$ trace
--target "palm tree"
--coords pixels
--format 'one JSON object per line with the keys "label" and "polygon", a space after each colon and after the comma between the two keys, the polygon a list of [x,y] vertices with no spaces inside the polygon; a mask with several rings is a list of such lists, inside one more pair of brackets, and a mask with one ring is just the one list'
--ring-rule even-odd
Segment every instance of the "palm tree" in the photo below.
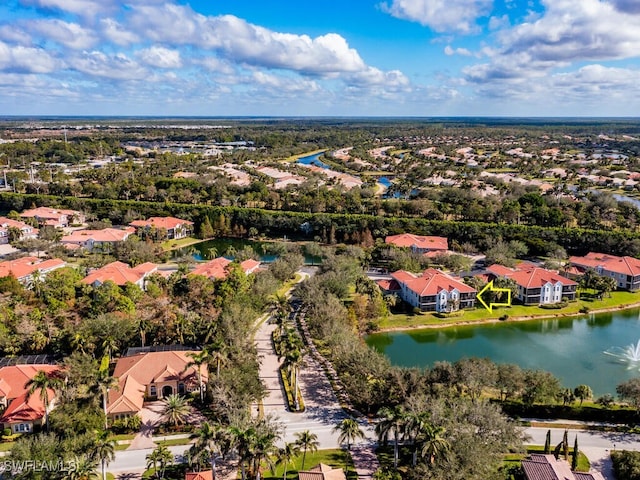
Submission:
{"label": "palm tree", "polygon": [[440,427],[429,424],[422,430],[419,440],[422,445],[420,453],[423,458],[427,457],[429,461],[429,464],[433,465],[437,457],[445,455],[449,448],[449,443],[442,436],[445,432],[444,427]]}
{"label": "palm tree", "polygon": [[203,348],[203,350],[197,353],[194,352],[186,354],[192,358],[192,360],[186,364],[183,371],[185,371],[192,367],[195,367],[198,380],[200,396],[200,402],[203,403],[204,401],[204,395],[206,387],[202,380],[202,366],[208,364],[211,359],[211,356],[207,350]]}
{"label": "palm tree", "polygon": [[44,407],[44,413],[45,423],[47,427],[47,431],[49,431],[48,413],[50,404],[49,391],[50,390],[54,391],[54,393],[62,388],[63,384],[63,380],[57,372],[46,372],[40,369],[33,378],[26,382],[25,387],[27,390],[27,400],[39,389],[39,396],[43,403]]}
{"label": "palm tree", "polygon": [[66,473],[65,479],[70,480],[92,480],[98,477],[95,470],[97,465],[95,459],[90,456],[82,456],[80,457],[76,456],[73,461],[73,467]]}
{"label": "palm tree", "polygon": [[289,371],[289,382],[291,389],[292,396],[294,400],[294,407],[296,411],[300,409],[298,393],[298,375],[299,369],[304,363],[302,350],[295,349],[287,352],[285,356],[284,366]]}
{"label": "palm tree", "polygon": [[283,480],[286,480],[287,474],[287,467],[292,463],[294,458],[298,456],[300,452],[300,448],[298,444],[294,443],[285,443],[284,447],[279,449],[276,454],[276,458],[275,465],[283,465],[284,467]]}
{"label": "palm tree", "polygon": [[404,427],[406,418],[404,412],[401,408],[396,406],[395,408],[383,407],[377,414],[383,418],[378,423],[375,428],[376,433],[380,442],[387,442],[390,434],[393,434],[394,440],[394,468],[397,468],[398,460],[398,445],[400,433]]}
{"label": "palm tree", "polygon": [[359,423],[352,417],[349,417],[342,420],[333,430],[335,432],[339,432],[338,441],[340,443],[347,443],[347,450],[350,450],[352,444],[358,439],[362,439],[365,437],[364,433],[360,427]]}
{"label": "palm tree", "polygon": [[184,423],[190,412],[190,408],[187,399],[179,394],[172,394],[163,399],[163,405],[162,414],[168,423],[175,427]]}
{"label": "palm tree", "polygon": [[246,480],[246,465],[251,457],[251,451],[253,440],[256,434],[254,427],[243,428],[235,426],[231,426],[229,430],[233,437],[235,446],[237,450],[240,462],[241,470],[241,476],[242,480]]}
{"label": "palm tree", "polygon": [[261,476],[261,465],[266,461],[272,469],[273,464],[271,458],[272,455],[276,449],[275,443],[279,436],[275,432],[269,431],[260,432],[253,438],[253,442],[251,450],[252,464],[253,462],[252,472],[255,476],[256,480],[260,480]]}
{"label": "palm tree", "polygon": [[228,359],[225,346],[219,343],[210,347],[209,358],[209,362],[215,365],[216,369],[216,378],[219,379],[221,366],[227,363]]}
{"label": "palm tree", "polygon": [[115,460],[115,449],[116,443],[114,439],[110,438],[110,432],[106,430],[98,433],[92,450],[92,458],[100,462],[102,474],[102,480],[106,480],[106,467],[111,461]]}
{"label": "palm tree", "polygon": [[109,374],[109,358],[106,354],[103,358],[95,380],[95,385],[99,391],[102,397],[103,412],[105,417],[105,430],[108,429],[107,407],[108,395],[110,389],[118,389],[118,379]]}
{"label": "palm tree", "polygon": [[147,464],[146,463],[147,469],[154,467],[154,472],[155,478],[159,480],[164,478],[166,466],[173,462],[173,456],[169,450],[166,446],[160,445],[149,454],[146,456]]}
{"label": "palm tree", "polygon": [[303,431],[295,433],[296,439],[296,443],[303,451],[302,470],[304,470],[306,455],[307,451],[314,453],[318,450],[319,444],[316,433],[312,433],[308,430]]}
{"label": "palm tree", "polygon": [[404,428],[403,437],[408,439],[413,446],[412,461],[412,466],[416,466],[417,462],[418,448],[418,439],[426,429],[430,428],[429,418],[429,414],[425,412],[419,413],[411,412],[406,414]]}
{"label": "palm tree", "polygon": [[223,433],[218,425],[212,425],[208,422],[204,422],[196,433],[190,436],[196,440],[193,446],[196,455],[206,454],[211,465],[213,480],[216,480],[216,459],[217,455],[221,450],[221,445],[223,438]]}

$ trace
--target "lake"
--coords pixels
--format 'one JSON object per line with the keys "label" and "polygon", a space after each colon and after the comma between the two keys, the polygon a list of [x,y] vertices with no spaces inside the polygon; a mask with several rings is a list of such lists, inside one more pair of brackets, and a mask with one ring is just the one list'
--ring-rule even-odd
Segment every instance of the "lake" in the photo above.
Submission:
{"label": "lake", "polygon": [[314,165],[324,169],[330,169],[330,166],[319,160],[319,157],[326,152],[321,152],[309,156],[299,157],[295,162],[306,165]]}
{"label": "lake", "polygon": [[444,329],[430,329],[374,334],[367,337],[367,344],[385,354],[394,365],[413,367],[431,366],[438,361],[454,362],[465,357],[476,357],[489,358],[498,363],[515,363],[524,368],[541,369],[551,372],[558,377],[564,386],[572,388],[580,384],[590,385],[596,397],[608,393],[615,395],[616,385],[633,377],[640,377],[640,363],[630,364],[604,353],[614,347],[626,347],[636,343],[640,338],[640,309],[562,319],[554,319],[520,322],[508,322],[486,325],[453,327]]}

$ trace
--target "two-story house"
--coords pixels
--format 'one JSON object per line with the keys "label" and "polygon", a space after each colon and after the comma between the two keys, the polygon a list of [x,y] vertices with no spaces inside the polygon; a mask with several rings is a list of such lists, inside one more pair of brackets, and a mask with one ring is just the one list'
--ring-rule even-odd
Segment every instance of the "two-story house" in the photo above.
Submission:
{"label": "two-story house", "polygon": [[432,236],[423,236],[406,233],[402,234],[387,236],[384,243],[403,248],[409,248],[413,251],[419,253],[445,252],[448,251],[448,240],[446,237]]}
{"label": "two-story house", "polygon": [[85,216],[79,211],[46,207],[37,207],[39,208],[29,209],[20,213],[20,217],[26,219],[31,218],[35,219],[40,226],[47,225],[61,228],[66,227],[72,224],[81,224],[85,222]]}
{"label": "two-story house", "polygon": [[20,231],[20,240],[27,239],[34,239],[38,237],[39,230],[26,223],[19,221],[10,219],[6,217],[0,217],[0,244],[5,244],[9,243],[10,229],[14,228]]}
{"label": "two-story house", "polygon": [[66,262],[60,259],[48,259],[44,260],[34,257],[24,257],[13,260],[0,262],[0,277],[14,276],[17,280],[27,288],[31,287],[35,278],[43,280],[49,272],[67,265]]}
{"label": "two-story house", "polygon": [[145,233],[149,233],[153,228],[157,232],[167,232],[164,236],[167,239],[179,239],[187,237],[192,231],[194,223],[193,222],[173,217],[151,217],[146,220],[137,220],[130,223],[129,225],[139,231],[141,235]]}
{"label": "two-story house", "polygon": [[477,291],[464,283],[459,279],[435,269],[427,269],[420,276],[402,270],[394,272],[390,275],[396,283],[386,281],[383,287],[389,288],[397,284],[399,296],[410,305],[423,311],[449,312],[458,310],[462,308],[471,308],[475,306],[476,296]]}
{"label": "two-story house", "polygon": [[98,286],[110,280],[117,285],[122,286],[128,283],[132,283],[138,286],[142,289],[145,289],[147,277],[157,271],[158,265],[150,262],[148,262],[132,267],[125,263],[116,261],[94,270],[89,273],[81,282],[89,285]]}
{"label": "two-story house", "polygon": [[96,230],[77,230],[61,238],[60,242],[69,249],[83,248],[90,252],[96,251],[98,252],[107,253],[111,251],[114,244],[124,241],[135,232],[135,228],[128,227],[123,229],[111,228],[107,228]]}
{"label": "two-story house", "polygon": [[622,257],[594,252],[591,252],[584,256],[573,256],[569,258],[570,266],[576,269],[575,273],[583,273],[588,269],[593,269],[597,274],[615,279],[619,289],[634,291],[640,289],[640,260],[634,257],[626,256]]}
{"label": "two-story house", "polygon": [[576,299],[577,282],[563,276],[556,272],[533,266],[530,264],[524,264],[520,267],[513,269],[496,264],[487,268],[487,272],[494,278],[510,278],[517,284],[517,291],[516,298],[525,305],[538,305],[559,303],[563,300],[572,300]]}

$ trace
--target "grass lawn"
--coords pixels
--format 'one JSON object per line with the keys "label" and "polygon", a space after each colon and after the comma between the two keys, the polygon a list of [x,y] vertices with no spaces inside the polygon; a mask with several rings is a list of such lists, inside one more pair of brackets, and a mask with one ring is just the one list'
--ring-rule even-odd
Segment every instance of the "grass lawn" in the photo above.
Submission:
{"label": "grass lawn", "polygon": [[301,275],[297,273],[296,273],[294,278],[287,281],[283,283],[283,285],[277,290],[276,295],[282,296],[291,288],[301,279]]}
{"label": "grass lawn", "polygon": [[497,307],[491,312],[482,307],[471,310],[466,310],[455,316],[440,318],[431,313],[425,313],[415,314],[411,313],[393,314],[379,322],[380,329],[409,328],[419,326],[444,325],[472,322],[480,322],[492,320],[498,320],[501,316],[506,315],[511,319],[519,317],[534,318],[569,316],[579,314],[580,310],[585,307],[592,311],[601,309],[622,308],[640,301],[640,295],[630,292],[620,291],[611,293],[611,297],[605,297],[601,300],[588,298],[585,297],[576,301],[561,309],[545,309],[535,306],[513,305],[509,307]]}
{"label": "grass lawn", "polygon": [[156,441],[155,443],[160,446],[160,445],[168,447],[170,446],[187,445],[191,442],[191,439],[187,437],[188,438],[179,438],[171,439]]}
{"label": "grass lawn", "polygon": [[16,442],[2,442],[4,443],[0,443],[0,452],[7,452],[11,450],[15,443]]}
{"label": "grass lawn", "polygon": [[118,444],[115,446],[115,450],[118,451],[123,451],[127,449],[130,445],[131,444]]}
{"label": "grass lawn", "polygon": [[120,434],[112,435],[110,438],[116,441],[125,440],[133,440],[137,434],[133,433],[129,433],[131,434]]}
{"label": "grass lawn", "polygon": [[165,241],[161,243],[161,246],[164,251],[169,251],[182,248],[191,245],[196,244],[202,242],[202,240],[191,237],[187,237],[180,239],[176,240],[174,239]]}
{"label": "grass lawn", "polygon": [[[332,467],[345,469],[345,465],[349,465],[345,471],[348,479],[356,480],[357,476],[352,463],[350,455],[347,451],[339,449],[333,449],[329,450],[320,450],[316,452],[307,452],[304,466],[306,471],[320,463],[323,463]],[[302,453],[287,467],[287,480],[297,480],[298,476],[298,471],[302,469]],[[279,466],[272,473],[269,468],[265,468],[262,478],[265,480],[270,480],[283,479],[284,470],[283,466]]]}

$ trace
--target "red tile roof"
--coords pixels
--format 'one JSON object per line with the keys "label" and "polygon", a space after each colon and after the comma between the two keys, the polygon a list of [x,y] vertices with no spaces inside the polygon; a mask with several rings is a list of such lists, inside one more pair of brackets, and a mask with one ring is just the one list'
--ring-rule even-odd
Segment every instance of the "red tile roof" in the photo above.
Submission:
{"label": "red tile roof", "polygon": [[91,240],[102,243],[112,243],[126,240],[131,234],[135,232],[135,229],[131,228],[122,229],[108,228],[97,230],[77,230],[61,238],[61,243],[83,244]]}
{"label": "red tile roof", "polygon": [[35,257],[23,257],[15,260],[0,262],[0,277],[4,277],[12,275],[19,279],[23,279],[30,276],[37,270],[41,272],[46,272],[66,266],[66,262],[60,259],[55,259],[41,260]]}
{"label": "red tile roof", "polygon": [[[228,266],[233,262],[225,257],[219,257],[217,258],[205,263],[197,265],[190,273],[196,275],[201,275],[209,278],[222,279],[226,278],[228,274]],[[255,272],[260,265],[260,262],[252,259],[248,259],[240,263],[240,266],[245,273],[248,274]]]}
{"label": "red tile roof", "polygon": [[405,271],[398,271],[391,274],[396,281],[401,284],[405,284],[407,288],[421,296],[428,296],[435,295],[443,290],[450,292],[455,289],[462,293],[476,293],[475,289],[456,279],[436,269],[426,269],[420,277]]}
{"label": "red tile roof", "polygon": [[185,473],[185,480],[213,480],[212,470],[206,470],[208,471],[196,472],[189,472]]}
{"label": "red tile roof", "polygon": [[[108,413],[113,414],[139,411],[142,406],[145,391],[147,386],[155,382],[178,381],[191,382],[197,384],[197,378],[196,367],[192,366],[185,370],[185,367],[193,360],[189,353],[198,353],[187,351],[171,351],[167,352],[152,352],[135,355],[118,359],[113,375],[119,380],[119,389],[109,391],[108,402]],[[206,382],[207,378],[206,368],[202,365],[201,370],[202,379]]]}
{"label": "red tile roof", "polygon": [[448,240],[446,237],[430,236],[420,236],[406,233],[397,235],[389,236],[385,237],[385,243],[395,245],[399,247],[411,247],[424,250],[448,250]]}
{"label": "red tile roof", "polygon": [[[27,395],[28,389],[24,386],[40,371],[44,371],[48,373],[54,373],[60,371],[59,367],[53,365],[39,364],[34,364],[30,365],[20,365],[4,367],[0,368],[0,387],[2,391],[0,395],[8,399],[10,403],[0,418],[0,423],[16,423],[25,421],[29,422],[37,420],[44,416],[45,408],[40,396],[40,391],[36,390],[27,401]],[[55,391],[49,390],[49,398],[51,402],[55,398]]]}
{"label": "red tile roof", "polygon": [[570,263],[579,266],[596,269],[599,267],[612,272],[633,276],[640,275],[640,260],[633,257],[627,256],[622,257],[593,252],[589,252],[586,256],[582,257],[574,256],[570,257]]}
{"label": "red tile roof", "polygon": [[400,290],[400,287],[397,281],[393,279],[381,279],[376,281],[376,283],[382,290],[387,291],[393,291]]}
{"label": "red tile roof", "polygon": [[116,284],[122,286],[129,282],[134,283],[138,283],[145,277],[157,269],[157,265],[149,262],[142,264],[132,268],[129,265],[122,262],[117,261],[106,265],[89,273],[81,282],[90,285],[96,283],[102,284],[108,281],[112,281]]}
{"label": "red tile roof", "polygon": [[536,268],[529,270],[517,271],[512,274],[510,278],[516,282],[520,286],[524,288],[540,288],[548,283],[555,284],[560,283],[564,286],[572,285],[577,286],[576,282],[560,275],[557,273],[541,268]]}
{"label": "red tile roof", "polygon": [[128,224],[134,227],[149,227],[153,226],[159,229],[161,228],[167,230],[174,229],[182,225],[193,225],[193,222],[173,217],[151,217],[146,220],[136,220]]}

